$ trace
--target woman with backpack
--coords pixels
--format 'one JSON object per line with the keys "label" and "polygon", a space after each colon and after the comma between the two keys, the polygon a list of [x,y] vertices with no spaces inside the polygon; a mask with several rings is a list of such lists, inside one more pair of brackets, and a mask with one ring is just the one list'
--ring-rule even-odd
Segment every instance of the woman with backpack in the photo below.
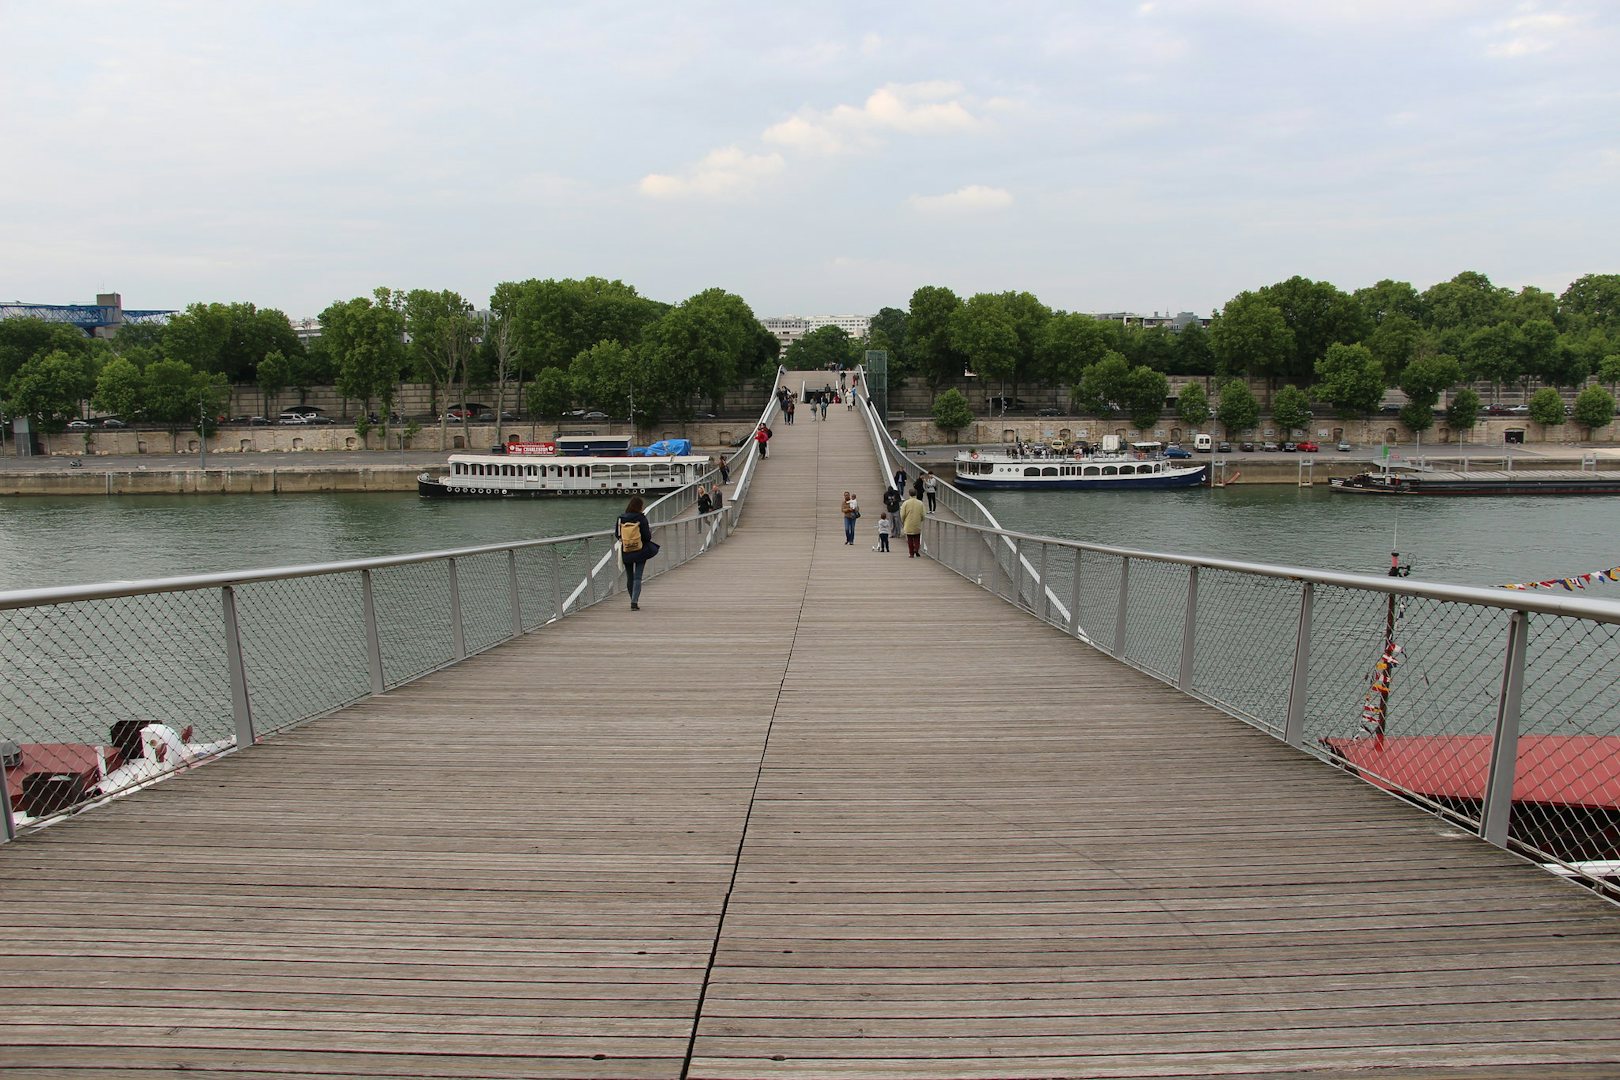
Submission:
{"label": "woman with backpack", "polygon": [[639,599],[646,562],[657,554],[659,547],[652,539],[651,525],[643,511],[644,499],[638,495],[632,497],[617,520],[615,529],[621,550],[622,563],[626,571],[631,610],[639,610]]}

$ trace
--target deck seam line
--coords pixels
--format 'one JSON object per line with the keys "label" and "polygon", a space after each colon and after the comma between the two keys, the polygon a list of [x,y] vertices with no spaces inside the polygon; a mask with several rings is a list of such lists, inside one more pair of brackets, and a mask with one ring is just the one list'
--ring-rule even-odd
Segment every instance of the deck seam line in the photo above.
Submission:
{"label": "deck seam line", "polygon": [[[812,533],[803,590],[795,617],[794,631],[784,658],[776,695],[765,731],[757,766],[734,857],[733,866],[715,926],[710,954],[705,965],[696,1003],[687,1047],[682,1060],[679,1080],[688,1080],[695,1051],[695,1046],[731,900],[733,896],[761,782],[775,720],[781,705],[785,685],[800,631],[811,582],[809,567],[813,566],[816,546],[819,542],[819,531],[815,526],[812,514]],[[814,483],[819,484],[820,472],[820,456],[818,452],[814,458]],[[815,445],[819,448],[820,434],[818,429]]]}

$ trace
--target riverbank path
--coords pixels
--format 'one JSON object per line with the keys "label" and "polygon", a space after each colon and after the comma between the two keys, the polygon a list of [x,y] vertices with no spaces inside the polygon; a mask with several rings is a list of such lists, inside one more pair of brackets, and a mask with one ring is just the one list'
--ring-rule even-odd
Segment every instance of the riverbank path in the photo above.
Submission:
{"label": "riverbank path", "polygon": [[1252,1077],[1600,1077],[1620,1069],[1620,912],[1603,900],[1420,813],[1035,621],[926,559],[873,552],[875,511],[846,547],[837,505],[846,488],[876,508],[880,474],[856,413],[834,406],[826,422],[779,424],[737,533],[712,553],[648,582],[639,613],[620,595],[558,624],[0,849],[0,1071],[10,1080],[95,1076],[759,1078]]}

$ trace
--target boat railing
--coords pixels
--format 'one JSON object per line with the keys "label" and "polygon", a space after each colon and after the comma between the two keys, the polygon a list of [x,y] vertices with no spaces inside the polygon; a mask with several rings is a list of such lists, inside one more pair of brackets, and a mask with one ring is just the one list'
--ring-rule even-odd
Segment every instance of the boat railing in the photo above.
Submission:
{"label": "boat railing", "polygon": [[[1604,888],[1586,861],[1613,857],[1620,823],[1620,680],[1620,602],[1590,598],[1571,588],[1481,588],[1112,547],[1032,535],[934,516],[925,522],[926,552],[956,573],[1094,647],[1287,743],[1435,811],[1462,828]],[[1042,582],[1067,602],[1029,605],[1031,563]],[[1016,548],[1017,561],[995,558],[991,538]]]}
{"label": "boat railing", "polygon": [[[588,533],[337,562],[0,593],[0,744],[15,743],[47,770],[15,806],[6,783],[0,783],[0,840],[11,839],[20,825],[44,824],[95,805],[105,797],[81,761],[52,763],[57,750],[31,751],[30,746],[93,748],[114,746],[113,726],[125,728],[128,765],[118,768],[119,795],[220,754],[233,752],[359,700],[393,689],[619,594],[624,586],[612,528]],[[753,441],[732,455],[734,491],[721,512],[679,517],[695,500],[695,486],[673,493],[648,507],[661,553],[646,572],[661,575],[728,536],[739,520],[753,472]],[[117,765],[104,751],[92,771]]]}

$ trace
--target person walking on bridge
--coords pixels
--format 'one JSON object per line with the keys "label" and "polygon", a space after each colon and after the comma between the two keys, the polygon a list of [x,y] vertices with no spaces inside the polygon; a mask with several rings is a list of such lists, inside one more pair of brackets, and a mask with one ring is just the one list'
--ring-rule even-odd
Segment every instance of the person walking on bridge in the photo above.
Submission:
{"label": "person walking on bridge", "polygon": [[771,437],[771,433],[766,424],[760,423],[755,433],[754,438],[758,444],[760,456],[763,459],[768,458],[768,442]]}
{"label": "person walking on bridge", "polygon": [[920,557],[920,537],[926,512],[923,502],[914,493],[901,504],[901,530],[907,541],[909,557],[914,558]]}
{"label": "person walking on bridge", "polygon": [[923,493],[926,499],[928,514],[936,513],[937,505],[937,478],[929,470],[922,473],[921,482]]}
{"label": "person walking on bridge", "polygon": [[638,495],[632,497],[617,520],[615,530],[620,545],[622,564],[626,571],[631,610],[639,610],[639,601],[646,562],[658,553],[659,547],[653,540],[650,522],[643,511],[644,499]]}

